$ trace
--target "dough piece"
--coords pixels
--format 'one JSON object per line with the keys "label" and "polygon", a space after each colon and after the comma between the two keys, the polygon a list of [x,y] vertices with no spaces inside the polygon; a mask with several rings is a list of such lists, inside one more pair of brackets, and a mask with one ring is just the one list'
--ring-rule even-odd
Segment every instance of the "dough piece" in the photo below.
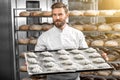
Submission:
{"label": "dough piece", "polygon": [[84,13],[84,11],[72,10],[74,11],[69,11],[69,15],[72,16],[82,16]]}
{"label": "dough piece", "polygon": [[103,24],[98,26],[98,31],[111,31],[112,29],[113,28],[109,25],[107,24]]}
{"label": "dough piece", "polygon": [[52,16],[52,12],[50,11],[42,11],[42,16],[48,17]]}
{"label": "dough piece", "polygon": [[45,31],[46,31],[52,28],[54,26],[51,24],[47,23],[43,23],[42,26],[42,30]]}
{"label": "dough piece", "polygon": [[93,48],[89,48],[83,51],[86,51],[84,52],[91,53],[95,52],[97,51]]}
{"label": "dough piece", "polygon": [[27,66],[20,66],[20,71],[23,72],[27,72]]}
{"label": "dough piece", "polygon": [[97,74],[101,76],[109,76],[111,73],[111,71],[98,71]]}
{"label": "dough piece", "polygon": [[30,16],[30,12],[28,11],[23,11],[19,13],[19,16]]}
{"label": "dough piece", "polygon": [[85,60],[78,60],[77,63],[83,65],[87,65],[93,63],[87,59],[83,59]]}
{"label": "dough piece", "polygon": [[84,53],[82,51],[76,49],[69,51],[74,54],[79,54]]}
{"label": "dough piece", "polygon": [[64,66],[62,67],[66,70],[77,70],[77,66],[73,65],[66,65],[68,66]]}
{"label": "dough piece", "polygon": [[34,68],[38,68],[42,70],[42,68],[37,64],[30,64],[28,67],[28,68],[33,69]]}
{"label": "dough piece", "polygon": [[62,60],[60,63],[63,65],[72,65],[74,63],[70,60]]}
{"label": "dough piece", "polygon": [[110,66],[106,63],[100,63],[102,64],[97,64],[97,67],[100,68],[110,68]]}
{"label": "dough piece", "polygon": [[97,27],[96,26],[91,24],[92,25],[88,24],[85,24],[83,27],[85,32],[86,31],[96,31],[97,29]]}
{"label": "dough piece", "polygon": [[31,25],[21,25],[20,27],[19,25],[19,30],[29,30],[29,26]]}
{"label": "dough piece", "polygon": [[41,16],[42,12],[43,11],[32,11],[30,15],[31,16]]}
{"label": "dough piece", "polygon": [[95,16],[99,15],[99,11],[95,10],[86,10],[84,13],[85,16]]}
{"label": "dough piece", "polygon": [[114,15],[114,16],[119,17],[120,15],[120,9],[116,10],[116,11]]}
{"label": "dough piece", "polygon": [[32,30],[42,30],[42,26],[37,24],[32,24],[34,25],[30,25],[29,29]]}
{"label": "dough piece", "polygon": [[74,24],[72,27],[78,30],[83,31],[84,30],[83,25],[80,25]]}
{"label": "dough piece", "polygon": [[35,58],[39,57],[33,52],[27,52],[27,54],[26,52],[27,56],[34,58]]}
{"label": "dough piece", "polygon": [[60,55],[59,58],[61,60],[68,60],[70,57],[67,55]]}
{"label": "dough piece", "polygon": [[115,61],[117,58],[118,57],[112,54],[108,54],[109,61]]}
{"label": "dough piece", "polygon": [[120,33],[119,32],[115,32],[117,33],[108,34],[108,38],[109,37],[113,39],[115,39],[120,38]]}
{"label": "dough piece", "polygon": [[102,40],[95,40],[91,42],[91,46],[104,46],[104,41]]}
{"label": "dough piece", "polygon": [[19,54],[20,58],[25,58],[25,56],[26,52],[23,52]]}
{"label": "dough piece", "polygon": [[114,40],[110,40],[105,42],[105,46],[112,47],[119,46],[118,42]]}
{"label": "dough piece", "polygon": [[29,44],[29,39],[27,38],[22,38],[18,40],[18,43],[21,44]]}
{"label": "dough piece", "polygon": [[33,68],[31,71],[31,72],[36,73],[42,73],[43,71],[39,68]]}
{"label": "dough piece", "polygon": [[58,72],[63,71],[63,68],[55,67],[49,67],[51,68],[47,68],[45,69],[49,72],[55,72],[53,71]]}
{"label": "dough piece", "polygon": [[106,61],[102,58],[96,58],[92,60],[94,64],[95,63],[104,63]]}
{"label": "dough piece", "polygon": [[120,24],[116,24],[112,26],[113,30],[116,31],[120,31]]}
{"label": "dough piece", "polygon": [[74,59],[79,60],[81,60],[85,58],[82,54],[76,54],[78,55],[74,55]]}
{"label": "dough piece", "polygon": [[98,53],[93,53],[89,55],[89,58],[97,58],[102,56]]}
{"label": "dough piece", "polygon": [[85,69],[96,69],[96,67],[90,64],[86,65],[82,68]]}
{"label": "dough piece", "polygon": [[47,51],[43,52],[41,52],[40,55],[47,57],[53,57],[53,54]]}
{"label": "dough piece", "polygon": [[112,76],[120,77],[120,71],[113,71],[112,74]]}
{"label": "dough piece", "polygon": [[44,67],[48,68],[46,67],[53,67],[57,65],[53,62],[45,62],[47,63],[43,63]]}
{"label": "dough piece", "polygon": [[70,53],[65,50],[60,50],[59,49],[58,54],[65,55],[63,54],[68,54]]}
{"label": "dough piece", "polygon": [[39,62],[34,58],[29,58],[26,60],[30,63],[35,64]]}
{"label": "dough piece", "polygon": [[44,57],[42,60],[42,61],[47,62],[55,62],[55,59],[51,57]]}
{"label": "dough piece", "polygon": [[37,43],[37,39],[30,39],[29,43],[32,44],[36,44]]}
{"label": "dough piece", "polygon": [[113,16],[116,12],[116,10],[100,10],[99,13],[100,16]]}

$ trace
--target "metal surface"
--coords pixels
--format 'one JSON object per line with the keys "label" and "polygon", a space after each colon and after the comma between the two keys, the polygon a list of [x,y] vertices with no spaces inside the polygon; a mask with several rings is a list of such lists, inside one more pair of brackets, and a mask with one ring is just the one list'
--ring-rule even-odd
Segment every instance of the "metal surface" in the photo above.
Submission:
{"label": "metal surface", "polygon": [[[48,57],[48,56],[46,56],[44,55],[43,57],[43,53],[41,53],[45,51],[34,51],[34,53],[33,53],[26,52],[25,55],[25,59],[26,61],[28,74],[32,76],[40,75],[44,75],[48,74],[46,75],[53,74],[66,73],[77,72],[81,72],[96,71],[109,70],[113,70],[113,67],[101,56],[99,51],[97,49],[91,48],[87,48],[89,49],[78,49],[79,53],[75,54],[74,52],[74,54],[70,51],[75,50],[77,49],[73,49],[69,50],[71,49],[64,50],[69,53],[62,53],[62,55],[66,55],[69,56],[69,60],[72,61],[72,65],[78,66],[75,68],[67,70],[63,68],[68,65],[71,66],[70,64],[64,64],[66,65],[59,63],[62,61],[67,61],[67,59],[63,60],[61,60],[59,59],[61,55],[59,54],[61,53],[56,53],[59,51],[61,50],[50,50],[48,51],[49,55],[49,56],[50,57],[54,59],[55,61],[55,63],[52,59],[52,61],[44,62],[43,61],[44,58],[47,57]],[[48,62],[52,62],[56,64],[56,66],[55,65],[54,68],[54,70],[53,71],[47,71],[47,68],[50,69],[51,67],[46,67],[45,68],[44,63],[50,63]],[[32,72],[33,69],[38,68],[38,66],[36,67],[34,67],[30,68],[30,65],[39,65],[40,68],[41,66],[40,70],[43,72]],[[83,58],[85,59],[75,59],[74,57],[77,55],[79,54],[85,57]],[[87,59],[87,60],[91,62],[87,64],[86,63],[84,64],[79,63],[79,61],[80,61],[84,62],[82,61]],[[95,60],[99,59],[99,58],[103,60],[103,62],[97,62],[99,63],[94,62],[94,58]],[[97,57],[94,56],[96,55],[92,55],[95,57],[90,57],[91,54],[95,54],[93,53],[100,55]],[[90,66],[89,66],[90,68],[86,68],[84,67],[89,65],[89,64],[95,66],[91,68]],[[35,59],[37,62],[34,63],[33,61],[33,63],[29,61],[31,59]],[[86,51],[91,51],[89,50],[94,50],[94,52],[88,52]],[[107,64],[101,67],[99,66],[102,64]],[[59,70],[55,70],[55,69],[55,67],[58,67],[56,68]],[[32,54],[35,54],[33,56]],[[30,54],[31,54],[31,57],[30,55],[29,55]],[[46,50],[45,52],[47,52]],[[51,57],[50,55],[51,53]],[[59,69],[60,67],[60,71]]]}
{"label": "metal surface", "polygon": [[12,26],[11,22],[12,24],[11,19],[11,0],[1,0],[0,3],[0,11],[1,9],[0,14],[0,39],[1,37],[0,42],[0,64],[1,62],[0,69],[0,74],[1,72],[0,76],[0,79],[3,80],[14,80],[14,61],[13,57],[12,42]]}

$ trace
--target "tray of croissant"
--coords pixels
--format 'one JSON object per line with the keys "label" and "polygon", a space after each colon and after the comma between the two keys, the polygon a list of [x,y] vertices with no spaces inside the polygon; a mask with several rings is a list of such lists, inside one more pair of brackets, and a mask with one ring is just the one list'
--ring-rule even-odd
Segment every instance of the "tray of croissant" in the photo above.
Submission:
{"label": "tray of croissant", "polygon": [[70,50],[63,49],[59,50],[43,51],[36,51],[26,52],[25,54],[25,58],[27,66],[27,71],[29,75],[36,75],[51,74],[56,73],[54,74],[61,73],[69,73],[89,71],[93,71],[106,70],[112,70],[113,68],[101,55],[99,51],[97,49],[93,48],[89,47],[91,48],[81,49],[68,49]]}

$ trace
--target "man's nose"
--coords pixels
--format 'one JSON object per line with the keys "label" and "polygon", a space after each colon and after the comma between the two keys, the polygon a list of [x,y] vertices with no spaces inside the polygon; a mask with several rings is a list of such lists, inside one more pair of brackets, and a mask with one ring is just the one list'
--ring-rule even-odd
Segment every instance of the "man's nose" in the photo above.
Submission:
{"label": "man's nose", "polygon": [[60,18],[57,14],[56,18],[59,19]]}

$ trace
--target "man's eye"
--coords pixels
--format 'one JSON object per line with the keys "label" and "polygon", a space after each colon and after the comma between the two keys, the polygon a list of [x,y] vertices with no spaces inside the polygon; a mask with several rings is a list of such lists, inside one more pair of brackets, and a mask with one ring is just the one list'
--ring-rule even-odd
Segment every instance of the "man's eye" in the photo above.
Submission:
{"label": "man's eye", "polygon": [[60,17],[62,14],[59,14]]}
{"label": "man's eye", "polygon": [[56,14],[53,14],[53,16],[56,16]]}

